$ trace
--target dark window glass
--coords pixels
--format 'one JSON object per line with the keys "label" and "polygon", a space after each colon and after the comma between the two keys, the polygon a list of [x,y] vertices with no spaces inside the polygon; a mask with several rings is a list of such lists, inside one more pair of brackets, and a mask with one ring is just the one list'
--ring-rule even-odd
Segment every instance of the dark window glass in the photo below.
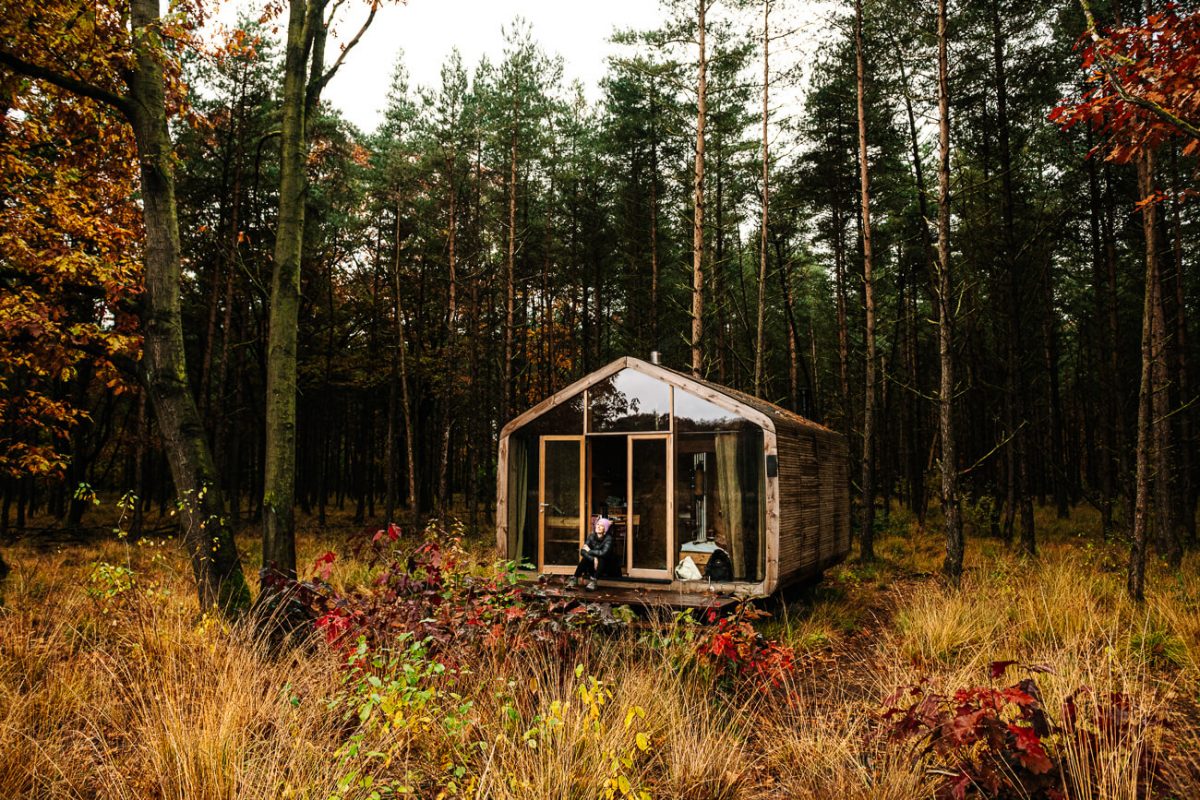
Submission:
{"label": "dark window glass", "polygon": [[670,387],[661,381],[631,369],[626,369],[589,388],[589,432],[622,432],[665,431],[669,429],[670,409]]}
{"label": "dark window glass", "polygon": [[537,562],[539,467],[540,454],[539,439],[518,433],[510,436],[508,459],[508,556],[523,568],[535,569]]}
{"label": "dark window glass", "polygon": [[584,394],[580,393],[554,406],[520,428],[518,432],[535,438],[544,435],[581,435],[583,431],[583,402]]}
{"label": "dark window glass", "polygon": [[544,476],[544,495],[540,509],[545,535],[543,556],[546,565],[573,565],[578,562],[583,528],[581,512],[582,486],[580,482],[581,444],[578,440],[542,440],[545,461]]}
{"label": "dark window glass", "polygon": [[632,567],[636,569],[666,570],[668,565],[667,538],[668,519],[667,514],[667,440],[659,438],[653,439],[632,439],[632,481],[633,495],[631,502]]}

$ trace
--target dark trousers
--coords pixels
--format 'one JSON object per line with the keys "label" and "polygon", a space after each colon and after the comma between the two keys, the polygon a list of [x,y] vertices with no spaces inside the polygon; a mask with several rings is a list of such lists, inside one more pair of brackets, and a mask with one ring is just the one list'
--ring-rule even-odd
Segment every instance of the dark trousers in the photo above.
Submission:
{"label": "dark trousers", "polygon": [[574,577],[579,578],[584,578],[595,579],[597,576],[596,559],[589,557],[581,557],[580,561],[575,571]]}

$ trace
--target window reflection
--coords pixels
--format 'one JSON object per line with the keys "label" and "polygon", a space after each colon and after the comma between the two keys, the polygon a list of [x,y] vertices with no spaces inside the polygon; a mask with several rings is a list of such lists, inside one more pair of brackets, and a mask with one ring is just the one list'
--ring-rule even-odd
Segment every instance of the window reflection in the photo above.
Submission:
{"label": "window reflection", "polygon": [[574,435],[583,433],[583,422],[584,410],[583,406],[584,394],[580,392],[558,404],[531,420],[519,429],[520,433],[534,437],[542,435]]}
{"label": "window reflection", "polygon": [[736,413],[723,408],[697,396],[682,390],[675,390],[675,431],[680,432],[713,432],[750,430],[752,425]]}
{"label": "window reflection", "polygon": [[589,388],[589,432],[613,432],[664,431],[669,429],[670,411],[670,386],[656,379],[631,369],[624,369],[607,379]]}
{"label": "window reflection", "polygon": [[763,438],[760,431],[679,434],[675,439],[675,498],[677,562],[689,557],[704,575],[714,575],[713,558],[727,558],[730,575],[725,579],[758,581],[762,579],[765,562],[765,491],[763,481]]}

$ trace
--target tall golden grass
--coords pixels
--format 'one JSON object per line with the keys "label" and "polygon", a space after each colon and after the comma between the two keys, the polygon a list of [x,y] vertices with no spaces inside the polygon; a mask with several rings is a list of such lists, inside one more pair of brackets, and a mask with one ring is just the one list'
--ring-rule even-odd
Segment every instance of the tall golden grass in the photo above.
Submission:
{"label": "tall golden grass", "polygon": [[[1155,759],[1154,797],[1200,797],[1200,577],[1195,553],[1176,574],[1154,566],[1147,603],[1138,607],[1124,599],[1118,551],[1094,544],[1089,518],[1051,533],[1036,560],[1025,561],[993,542],[972,539],[963,588],[949,589],[936,578],[937,538],[896,515],[878,548],[885,558],[878,566],[842,565],[810,596],[781,605],[761,630],[797,648],[797,667],[779,688],[723,692],[703,670],[678,671],[692,629],[664,614],[650,624],[588,638],[568,658],[548,648],[479,647],[472,662],[458,664],[454,684],[467,724],[451,731],[433,721],[380,728],[363,744],[387,756],[379,775],[451,776],[454,764],[469,758],[467,774],[442,782],[461,796],[497,798],[598,798],[624,778],[632,797],[746,800],[761,798],[931,798],[938,783],[919,748],[881,736],[880,711],[894,690],[923,681],[940,692],[989,683],[988,664],[1001,659],[1039,666],[1037,679],[1052,716],[1073,693],[1085,714],[1117,692],[1132,698],[1138,723],[1088,749],[1064,741],[1065,797],[1104,800],[1143,797],[1138,764]],[[196,800],[335,797],[350,727],[330,704],[344,690],[342,658],[319,641],[283,653],[266,651],[248,626],[198,616],[184,561],[171,545],[106,543],[45,551],[22,545],[5,551],[15,570],[3,587],[0,611],[0,798],[162,798]],[[335,565],[335,584],[363,581],[366,567],[344,555]],[[579,692],[597,685],[604,704],[593,710]],[[439,794],[428,780],[411,784],[418,797]],[[326,545],[309,536],[302,552],[310,557]],[[97,575],[97,562],[131,571]],[[646,751],[636,745],[635,730],[646,733]]]}

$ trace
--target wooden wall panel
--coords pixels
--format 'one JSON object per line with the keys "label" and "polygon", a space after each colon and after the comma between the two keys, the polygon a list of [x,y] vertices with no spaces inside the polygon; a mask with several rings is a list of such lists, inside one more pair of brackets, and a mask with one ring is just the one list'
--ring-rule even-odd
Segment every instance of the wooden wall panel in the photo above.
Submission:
{"label": "wooden wall panel", "polygon": [[785,425],[777,423],[777,443],[779,458],[779,584],[783,585],[816,575],[820,569],[844,557],[849,550],[849,482],[848,449],[844,438],[835,433],[803,428],[788,429]]}

